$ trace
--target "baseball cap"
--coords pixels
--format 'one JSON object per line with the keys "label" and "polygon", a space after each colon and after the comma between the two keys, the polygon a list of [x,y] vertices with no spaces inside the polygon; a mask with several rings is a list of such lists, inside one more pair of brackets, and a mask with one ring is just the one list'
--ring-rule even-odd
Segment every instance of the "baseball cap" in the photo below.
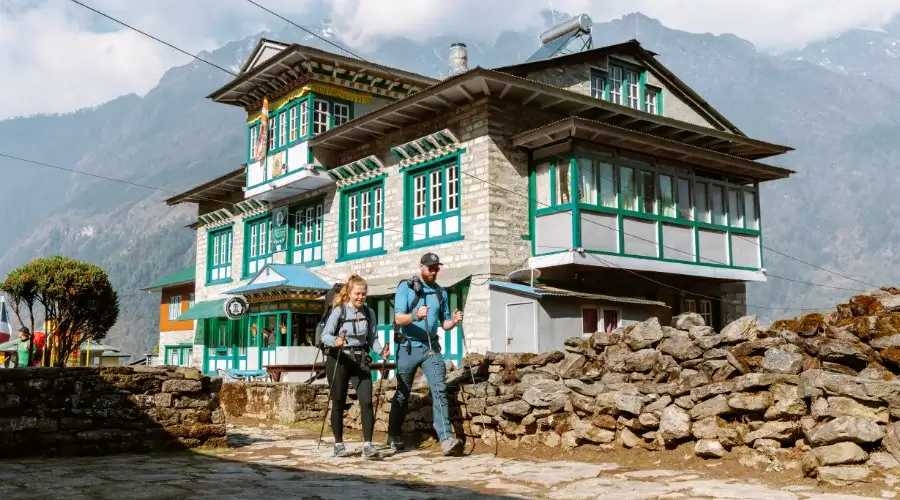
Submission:
{"label": "baseball cap", "polygon": [[422,256],[420,263],[421,264],[428,267],[436,265],[442,266],[439,258],[436,254],[432,253],[427,253]]}

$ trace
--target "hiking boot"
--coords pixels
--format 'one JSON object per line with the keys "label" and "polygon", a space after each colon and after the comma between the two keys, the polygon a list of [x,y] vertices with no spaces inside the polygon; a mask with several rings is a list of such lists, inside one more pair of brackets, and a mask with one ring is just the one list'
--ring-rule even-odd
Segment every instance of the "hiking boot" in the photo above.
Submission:
{"label": "hiking boot", "polygon": [[376,460],[381,458],[381,455],[379,451],[373,443],[366,443],[363,448],[362,455],[363,458],[371,460]]}
{"label": "hiking boot", "polygon": [[456,438],[448,438],[441,443],[442,452],[444,456],[449,456],[458,454],[462,450],[464,443]]}
{"label": "hiking boot", "polygon": [[400,437],[392,436],[394,437],[389,437],[388,441],[388,445],[390,449],[396,452],[402,452],[405,448],[404,443]]}
{"label": "hiking boot", "polygon": [[334,449],[333,456],[335,457],[342,458],[346,456],[347,456],[347,454],[346,447],[344,443],[338,443],[334,445]]}

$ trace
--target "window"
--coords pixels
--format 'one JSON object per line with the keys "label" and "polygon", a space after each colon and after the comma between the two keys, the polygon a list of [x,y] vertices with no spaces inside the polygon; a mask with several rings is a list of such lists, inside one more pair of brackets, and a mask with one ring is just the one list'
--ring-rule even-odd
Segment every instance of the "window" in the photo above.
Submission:
{"label": "window", "polygon": [[340,253],[342,258],[353,258],[384,253],[383,228],[383,197],[384,181],[380,180],[360,187],[347,190],[342,193],[341,228],[341,240]]}
{"label": "window", "polygon": [[700,309],[699,314],[703,317],[704,321],[707,326],[713,326],[712,304],[710,300],[699,300]]}
{"label": "window", "polygon": [[289,123],[290,137],[290,141],[294,141],[297,137],[297,106],[292,106],[289,111]]}
{"label": "window", "polygon": [[583,308],[582,311],[583,335],[588,336],[598,331],[599,323],[599,319],[598,310],[595,308]]}
{"label": "window", "polygon": [[728,204],[729,216],[729,224],[733,227],[744,227],[744,216],[743,197],[741,196],[741,192],[735,189],[730,189],[729,192]]}
{"label": "window", "polygon": [[660,187],[659,199],[660,209],[660,215],[665,217],[676,218],[678,214],[677,213],[673,180],[672,176],[664,175],[659,175]]}
{"label": "window", "polygon": [[636,211],[638,208],[638,195],[637,188],[635,184],[635,173],[634,169],[627,167],[620,167],[619,172],[619,192],[622,202],[621,208],[624,210]]}
{"label": "window", "polygon": [[248,158],[251,163],[255,161],[256,153],[257,145],[258,147],[259,131],[260,127],[258,123],[250,127],[250,138],[249,147]]}
{"label": "window", "polygon": [[565,160],[560,160],[556,165],[556,176],[555,203],[557,205],[563,205],[571,202],[570,166],[570,162]]}
{"label": "window", "polygon": [[194,306],[195,300],[195,295],[194,293],[190,293],[188,297],[188,309],[189,309]]}
{"label": "window", "polygon": [[287,136],[286,134],[287,130],[287,126],[286,113],[280,113],[278,116],[278,147],[284,147],[287,143]]}
{"label": "window", "polygon": [[677,182],[678,186],[677,199],[677,212],[676,217],[691,220],[694,218],[691,209],[691,184],[689,179],[679,178]]}
{"label": "window", "polygon": [[609,163],[581,158],[578,160],[581,180],[580,183],[579,202],[587,204],[597,205],[599,196],[599,204],[604,207],[611,208],[616,208],[616,195],[614,175],[614,167]]}
{"label": "window", "polygon": [[590,88],[591,96],[598,99],[604,99],[605,81],[605,74],[601,71],[592,69],[590,76]]}
{"label": "window", "polygon": [[349,121],[350,117],[350,106],[346,104],[338,103],[337,102],[333,104],[333,126],[336,127],[341,125]]}
{"label": "window", "polygon": [[313,135],[317,135],[326,132],[329,128],[329,123],[330,119],[329,114],[329,102],[327,101],[316,99],[314,103]]}
{"label": "window", "polygon": [[751,229],[758,230],[760,226],[759,221],[759,214],[756,194],[755,192],[745,191],[744,193],[746,229]]}
{"label": "window", "polygon": [[645,91],[644,102],[644,110],[651,114],[662,114],[661,109],[662,91],[655,87],[649,86],[645,86],[644,93]]}
{"label": "window", "polygon": [[299,111],[299,135],[301,138],[308,135],[309,127],[309,100],[304,100],[298,105]]}
{"label": "window", "polygon": [[230,281],[232,276],[231,272],[232,262],[232,230],[230,227],[225,229],[210,232],[208,239],[207,274],[207,282],[212,283],[225,282]]}
{"label": "window", "polygon": [[642,192],[641,205],[641,211],[651,214],[656,214],[656,192],[654,178],[654,173],[649,171],[641,171]]}
{"label": "window", "polygon": [[697,182],[695,190],[696,204],[696,216],[698,221],[709,223],[711,222],[711,214],[709,202],[707,195],[708,184],[701,182]]}
{"label": "window", "polygon": [[596,164],[589,159],[579,158],[580,185],[579,192],[579,203],[583,203],[597,205],[597,185]]}
{"label": "window", "polygon": [[711,197],[711,201],[712,223],[717,225],[726,226],[726,216],[724,202],[724,189],[722,186],[710,185]]}
{"label": "window", "polygon": [[176,296],[169,297],[168,312],[168,319],[171,321],[175,321],[182,313],[182,299],[180,295]]}
{"label": "window", "polygon": [[321,263],[323,259],[322,252],[324,213],[324,206],[322,202],[297,208],[294,213],[294,223],[292,227],[293,233],[291,254],[293,264],[300,264]]}
{"label": "window", "polygon": [[683,313],[697,313],[697,305],[695,300],[691,299],[685,299],[684,302]]}
{"label": "window", "polygon": [[276,140],[275,129],[277,125],[277,117],[273,117],[273,118],[269,120],[268,127],[268,151],[273,151],[276,147]]}
{"label": "window", "polygon": [[611,66],[609,70],[609,76],[610,80],[609,89],[609,101],[613,103],[619,104],[623,103],[622,95],[623,73],[622,67]]}
{"label": "window", "polygon": [[190,366],[193,350],[191,345],[185,344],[181,345],[173,345],[165,347],[165,357],[164,361],[166,365],[173,366]]}
{"label": "window", "polygon": [[406,245],[417,245],[423,243],[432,243],[435,239],[443,240],[460,236],[461,231],[459,155],[455,155],[435,166],[408,173],[407,189],[411,189],[412,206],[408,207],[404,220]]}
{"label": "window", "polygon": [[273,252],[272,237],[271,217],[266,216],[263,218],[253,220],[245,223],[245,247],[244,254],[245,258],[244,271],[244,276],[247,277],[256,273],[260,270],[267,264],[272,263],[272,256]]}
{"label": "window", "polygon": [[640,102],[640,78],[637,72],[629,71],[627,73],[627,105],[634,109],[641,109]]}
{"label": "window", "polygon": [[535,171],[536,206],[537,209],[549,207],[551,202],[550,197],[550,173],[551,167],[550,163],[542,163],[536,166]]}
{"label": "window", "polygon": [[619,327],[619,317],[618,310],[593,307],[584,307],[582,310],[582,332],[583,336],[589,336],[598,331],[610,333]]}

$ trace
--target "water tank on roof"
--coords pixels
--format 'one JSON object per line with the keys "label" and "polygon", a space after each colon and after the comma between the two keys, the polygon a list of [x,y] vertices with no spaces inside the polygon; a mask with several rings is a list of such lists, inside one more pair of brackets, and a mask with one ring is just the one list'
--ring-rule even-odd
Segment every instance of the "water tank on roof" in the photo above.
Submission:
{"label": "water tank on roof", "polygon": [[591,32],[592,24],[591,18],[585,13],[562,22],[551,28],[540,35],[540,42],[545,45],[550,42],[568,34],[574,31],[578,31],[587,34]]}

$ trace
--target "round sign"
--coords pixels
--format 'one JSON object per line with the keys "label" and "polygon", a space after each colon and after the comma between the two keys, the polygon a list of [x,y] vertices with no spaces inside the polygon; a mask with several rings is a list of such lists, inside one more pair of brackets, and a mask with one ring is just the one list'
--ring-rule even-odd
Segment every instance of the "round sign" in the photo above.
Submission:
{"label": "round sign", "polygon": [[285,224],[286,214],[284,211],[277,211],[275,214],[275,225],[277,226],[281,226]]}
{"label": "round sign", "polygon": [[247,313],[249,307],[247,301],[242,297],[231,297],[224,305],[224,311],[227,318],[231,320],[236,320],[243,316]]}

